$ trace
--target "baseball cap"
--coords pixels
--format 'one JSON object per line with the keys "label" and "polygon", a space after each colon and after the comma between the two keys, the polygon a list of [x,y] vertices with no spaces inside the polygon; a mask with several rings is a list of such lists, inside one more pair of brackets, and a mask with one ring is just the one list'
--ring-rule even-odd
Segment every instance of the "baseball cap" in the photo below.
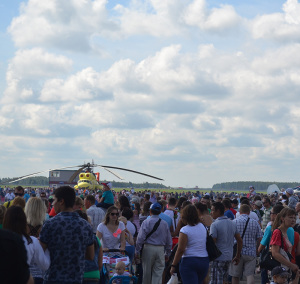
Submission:
{"label": "baseball cap", "polygon": [[293,195],[294,191],[292,188],[287,188],[286,190],[286,194],[287,193],[291,195]]}
{"label": "baseball cap", "polygon": [[273,269],[271,273],[272,277],[277,275],[284,276],[288,277],[289,275],[289,273],[284,267],[278,266],[274,268]]}
{"label": "baseball cap", "polygon": [[151,210],[155,211],[159,211],[160,213],[161,209],[161,205],[158,203],[153,203],[150,207]]}
{"label": "baseball cap", "polygon": [[259,207],[262,207],[263,205],[262,201],[258,200],[257,201],[256,200],[254,204]]}
{"label": "baseball cap", "polygon": [[102,183],[100,184],[107,186],[110,190],[112,187],[112,186],[111,182],[104,182],[106,183]]}

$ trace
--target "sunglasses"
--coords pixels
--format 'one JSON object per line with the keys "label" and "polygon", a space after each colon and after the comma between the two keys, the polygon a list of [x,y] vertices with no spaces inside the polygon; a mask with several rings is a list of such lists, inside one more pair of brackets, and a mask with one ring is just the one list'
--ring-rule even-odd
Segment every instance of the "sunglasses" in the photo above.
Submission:
{"label": "sunglasses", "polygon": [[119,216],[119,213],[110,213],[111,216]]}
{"label": "sunglasses", "polygon": [[15,196],[22,196],[24,194],[20,193],[14,193]]}

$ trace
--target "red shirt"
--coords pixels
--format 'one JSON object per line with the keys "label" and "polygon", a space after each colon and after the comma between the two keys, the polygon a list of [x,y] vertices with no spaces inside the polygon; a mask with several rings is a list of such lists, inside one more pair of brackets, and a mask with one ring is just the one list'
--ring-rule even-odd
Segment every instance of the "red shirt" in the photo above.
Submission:
{"label": "red shirt", "polygon": [[237,212],[235,209],[231,208],[230,207],[230,211],[234,214],[235,217]]}
{"label": "red shirt", "polygon": [[49,216],[53,217],[57,215],[54,209],[54,207],[52,207],[51,212],[50,210]]}
{"label": "red shirt", "polygon": [[[280,247],[281,247],[282,241],[282,235],[280,230],[279,229],[275,229],[273,233],[271,238],[270,245],[276,245]],[[283,249],[286,251],[288,251],[286,243],[284,239],[283,240]]]}

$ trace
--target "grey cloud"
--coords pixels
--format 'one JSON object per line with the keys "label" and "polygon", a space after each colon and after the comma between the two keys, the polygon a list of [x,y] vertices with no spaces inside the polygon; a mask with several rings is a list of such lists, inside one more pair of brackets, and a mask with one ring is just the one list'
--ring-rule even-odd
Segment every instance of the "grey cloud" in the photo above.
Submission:
{"label": "grey cloud", "polygon": [[239,136],[228,137],[228,141],[226,144],[226,146],[233,147],[263,147],[264,145],[260,140],[259,142],[259,138],[248,135],[243,136],[237,135]]}

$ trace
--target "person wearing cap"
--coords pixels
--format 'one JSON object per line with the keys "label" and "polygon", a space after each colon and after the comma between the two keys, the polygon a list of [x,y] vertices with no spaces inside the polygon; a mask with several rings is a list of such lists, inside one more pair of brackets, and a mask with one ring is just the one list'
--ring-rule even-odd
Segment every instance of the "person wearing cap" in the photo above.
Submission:
{"label": "person wearing cap", "polygon": [[299,201],[299,198],[298,197],[294,195],[294,190],[291,188],[287,188],[285,193],[288,198],[288,206],[293,209],[295,209],[296,205]]}
{"label": "person wearing cap", "polygon": [[250,196],[251,197],[255,196],[256,194],[254,186],[250,185],[252,186],[249,186],[249,190]]}
{"label": "person wearing cap", "polygon": [[103,186],[103,193],[101,198],[98,204],[97,203],[97,207],[105,208],[105,209],[109,208],[109,207],[114,205],[114,197],[112,191],[111,192],[112,184],[109,182],[105,182],[107,183],[101,183]]}
{"label": "person wearing cap", "polygon": [[[290,275],[290,274],[285,268],[281,266],[274,267],[271,273],[271,277],[272,275],[273,281],[269,284],[283,284],[287,283],[289,282],[287,282]],[[298,284],[299,278],[299,270],[296,274],[295,279],[291,282],[289,283],[293,284]]]}
{"label": "person wearing cap", "polygon": [[[137,238],[135,251],[136,259],[139,260],[141,250],[142,250],[142,254],[143,280],[142,284],[157,284],[162,282],[162,277],[165,266],[165,261],[167,261],[169,256],[171,252],[172,244],[172,240],[169,228],[167,222],[158,218],[161,211],[161,205],[158,203],[153,203],[150,208],[150,213],[151,217],[143,221]],[[155,224],[158,224],[157,230],[153,231]],[[152,232],[152,233],[146,240],[146,236]],[[143,244],[144,246],[143,251],[142,248]]]}

